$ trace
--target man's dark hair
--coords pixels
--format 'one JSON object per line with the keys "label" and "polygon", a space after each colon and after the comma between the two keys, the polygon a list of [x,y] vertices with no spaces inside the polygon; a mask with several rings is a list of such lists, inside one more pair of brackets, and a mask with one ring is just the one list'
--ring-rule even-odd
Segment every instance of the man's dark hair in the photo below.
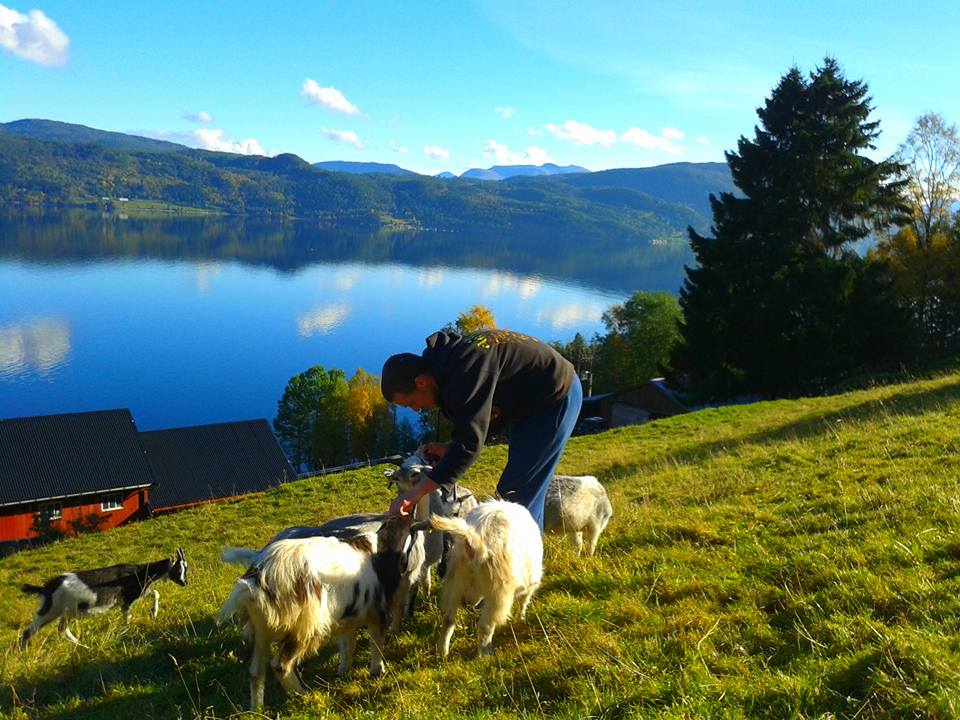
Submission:
{"label": "man's dark hair", "polygon": [[398,394],[408,394],[416,391],[415,378],[430,371],[422,356],[410,353],[402,353],[393,355],[384,363],[381,376],[381,390],[385,400],[390,401]]}

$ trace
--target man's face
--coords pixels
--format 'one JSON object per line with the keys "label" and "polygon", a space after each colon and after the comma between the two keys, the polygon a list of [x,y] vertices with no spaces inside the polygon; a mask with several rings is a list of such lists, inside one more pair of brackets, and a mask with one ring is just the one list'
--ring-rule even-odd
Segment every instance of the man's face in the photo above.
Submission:
{"label": "man's face", "polygon": [[392,403],[415,411],[435,409],[438,405],[437,391],[435,383],[429,376],[421,375],[415,378],[415,390],[409,393],[398,393],[391,398]]}

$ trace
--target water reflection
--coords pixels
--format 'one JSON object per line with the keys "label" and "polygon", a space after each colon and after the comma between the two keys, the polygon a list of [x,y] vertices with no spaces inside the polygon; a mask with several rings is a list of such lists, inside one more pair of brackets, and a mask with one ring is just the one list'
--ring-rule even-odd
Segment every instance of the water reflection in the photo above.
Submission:
{"label": "water reflection", "polygon": [[56,318],[38,318],[0,326],[0,377],[12,377],[31,372],[41,375],[47,375],[66,364],[67,358],[71,348],[70,326],[64,321]]}
{"label": "water reflection", "polygon": [[342,303],[323,307],[319,307],[309,312],[301,314],[297,320],[297,332],[302,337],[327,334],[343,324],[350,314],[350,307]]}
{"label": "water reflection", "polygon": [[[683,279],[683,266],[693,261],[686,242],[652,243],[635,239],[564,236],[554,231],[483,234],[467,232],[453,233],[405,232],[322,226],[315,223],[222,217],[118,220],[80,211],[26,213],[8,208],[0,210],[0,258],[13,258],[47,264],[121,258],[188,260],[195,262],[233,260],[288,271],[319,263],[354,264],[400,264],[420,268],[420,282],[428,288],[442,281],[443,268],[481,269],[502,272],[501,283],[527,282],[528,298],[537,292],[537,281],[518,278],[543,278],[619,293],[630,293],[638,289],[677,292]],[[335,281],[345,289],[359,278],[349,271]],[[209,287],[209,277],[200,280],[202,287]]]}
{"label": "water reflection", "polygon": [[586,324],[591,325],[599,323],[606,308],[595,304],[567,304],[540,311],[537,316],[538,322],[545,322],[555,330],[561,330],[580,327]]}

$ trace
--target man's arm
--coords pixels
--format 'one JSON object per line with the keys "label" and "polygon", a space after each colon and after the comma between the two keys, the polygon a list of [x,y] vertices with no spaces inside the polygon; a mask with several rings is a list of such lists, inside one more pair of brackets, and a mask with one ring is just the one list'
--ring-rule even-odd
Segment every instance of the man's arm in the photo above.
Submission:
{"label": "man's arm", "polygon": [[473,377],[461,380],[447,391],[452,414],[453,430],[451,440],[445,453],[436,467],[430,472],[430,476],[437,485],[450,489],[453,485],[479,456],[488,432],[494,392],[496,387],[498,375],[492,372],[483,372],[478,383]]}

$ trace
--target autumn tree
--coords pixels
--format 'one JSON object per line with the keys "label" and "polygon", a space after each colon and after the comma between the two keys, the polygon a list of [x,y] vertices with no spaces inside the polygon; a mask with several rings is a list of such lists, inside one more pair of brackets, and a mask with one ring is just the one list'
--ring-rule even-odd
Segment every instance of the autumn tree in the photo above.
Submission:
{"label": "autumn tree", "polygon": [[493,312],[490,308],[482,305],[475,305],[460,313],[459,314],[455,323],[455,327],[458,332],[465,335],[482,330],[495,329],[496,323]]}
{"label": "autumn tree", "polygon": [[850,246],[877,229],[903,223],[906,209],[902,200],[901,165],[892,161],[875,161],[866,156],[879,134],[879,123],[869,119],[872,111],[866,83],[846,79],[836,61],[829,58],[807,78],[795,67],[785,74],[758,112],[760,123],[751,140],[741,136],[737,151],[725,155],[738,192],[712,196],[713,238],[688,230],[697,265],[688,267],[680,298],[684,316],[682,341],[673,357],[674,366],[700,396],[728,396],[747,391],[779,396],[819,388],[851,370],[897,359],[904,348],[905,321],[892,296],[888,269],[880,262],[859,257]]}
{"label": "autumn tree", "polygon": [[350,454],[356,458],[366,458],[379,456],[388,452],[396,434],[396,420],[393,408],[382,396],[379,376],[371,375],[359,367],[348,383],[348,393],[346,405],[346,420],[350,438]]}
{"label": "autumn tree", "polygon": [[889,261],[894,270],[897,295],[914,320],[920,332],[923,350],[927,356],[935,356],[960,345],[960,289],[957,282],[960,259],[956,224],[951,223],[952,208],[960,198],[960,135],[956,126],[949,124],[938,113],[928,113],[918,118],[896,155],[906,168],[906,196],[910,206],[910,224],[893,236],[878,243],[876,255]]}
{"label": "autumn tree", "polygon": [[930,112],[919,117],[903,144],[898,149],[897,158],[905,167],[908,180],[906,190],[911,206],[911,225],[919,243],[924,245],[933,238],[934,233],[945,233],[950,224],[953,206],[960,198],[960,134],[956,125],[949,124],[940,114]]}

